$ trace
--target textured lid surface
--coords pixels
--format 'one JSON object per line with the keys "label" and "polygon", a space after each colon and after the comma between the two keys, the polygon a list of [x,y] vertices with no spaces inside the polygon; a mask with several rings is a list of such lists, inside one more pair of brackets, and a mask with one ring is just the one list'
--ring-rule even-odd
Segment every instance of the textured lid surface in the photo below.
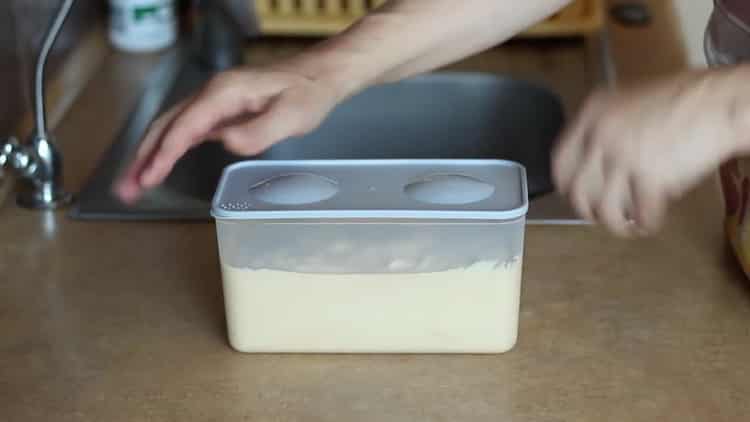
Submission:
{"label": "textured lid surface", "polygon": [[212,215],[218,219],[256,220],[377,219],[462,220],[512,220],[524,216],[529,208],[525,169],[518,163],[499,160],[296,160],[292,161],[246,161],[229,166],[224,171],[212,204]]}

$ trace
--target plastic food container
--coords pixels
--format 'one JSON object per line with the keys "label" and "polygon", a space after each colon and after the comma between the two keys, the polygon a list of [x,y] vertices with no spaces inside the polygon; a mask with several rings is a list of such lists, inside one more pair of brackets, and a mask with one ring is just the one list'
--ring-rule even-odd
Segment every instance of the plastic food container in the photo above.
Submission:
{"label": "plastic food container", "polygon": [[[711,67],[732,65],[750,60],[750,3],[746,0],[717,0],[705,35],[705,46],[707,61]],[[734,252],[746,275],[750,275],[750,220],[748,214],[750,199],[750,158],[733,158],[721,167],[719,173],[726,213],[725,222],[725,230]]]}
{"label": "plastic food container", "polygon": [[224,171],[211,210],[216,219],[229,341],[236,350],[245,352],[390,353],[501,353],[513,348],[517,338],[525,221],[528,205],[525,169],[517,163],[493,160],[339,160],[331,161],[253,161],[234,164]]}

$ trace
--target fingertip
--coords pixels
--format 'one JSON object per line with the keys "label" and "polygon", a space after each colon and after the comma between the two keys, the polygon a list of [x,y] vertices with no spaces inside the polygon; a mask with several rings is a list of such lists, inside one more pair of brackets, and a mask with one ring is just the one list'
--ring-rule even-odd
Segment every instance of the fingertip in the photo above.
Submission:
{"label": "fingertip", "polygon": [[577,172],[574,161],[575,159],[570,151],[570,146],[562,145],[556,148],[552,153],[551,174],[554,185],[559,192],[564,195],[569,193]]}
{"label": "fingertip", "polygon": [[633,232],[635,237],[640,238],[645,238],[649,237],[653,235],[653,232],[646,228],[638,225],[636,224]]}
{"label": "fingertip", "polygon": [[139,182],[142,188],[148,189],[153,188],[160,184],[164,180],[171,169],[172,165],[172,162],[162,157],[160,158],[157,157],[148,167],[146,167],[139,178]]}
{"label": "fingertip", "polygon": [[640,237],[640,230],[636,224],[632,221],[626,221],[619,229],[620,233],[619,236],[624,239],[635,239]]}
{"label": "fingertip", "polygon": [[116,196],[123,202],[130,205],[139,199],[141,191],[138,185],[133,183],[120,183],[115,186],[113,190]]}
{"label": "fingertip", "polygon": [[126,168],[112,186],[112,192],[124,202],[131,203],[137,200],[140,196],[142,189],[138,180],[146,160],[135,160]]}
{"label": "fingertip", "polygon": [[634,218],[641,232],[646,233],[642,236],[651,236],[660,230],[666,221],[667,203],[664,195],[651,184],[646,183],[642,181],[633,181],[632,186],[633,204]]}
{"label": "fingertip", "polygon": [[622,239],[630,239],[635,238],[636,230],[633,224],[624,220],[619,221],[617,220],[613,220],[611,216],[603,216],[597,223],[613,236]]}
{"label": "fingertip", "polygon": [[565,195],[568,193],[568,188],[563,182],[561,175],[561,171],[560,164],[556,156],[553,157],[552,172],[552,183],[555,188],[560,194]]}
{"label": "fingertip", "polygon": [[161,176],[159,170],[152,166],[148,168],[142,174],[139,179],[140,184],[145,188],[151,188],[157,185],[160,181]]}

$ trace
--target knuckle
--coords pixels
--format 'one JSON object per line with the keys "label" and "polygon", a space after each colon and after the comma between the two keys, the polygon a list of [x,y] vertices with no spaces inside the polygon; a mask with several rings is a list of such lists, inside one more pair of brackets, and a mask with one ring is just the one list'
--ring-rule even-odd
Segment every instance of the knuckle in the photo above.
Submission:
{"label": "knuckle", "polygon": [[316,129],[318,125],[317,123],[311,120],[312,119],[302,118],[303,119],[298,119],[293,123],[292,128],[292,136],[301,136],[306,134]]}
{"label": "knuckle", "polygon": [[277,118],[283,118],[285,123],[282,130],[285,136],[299,136],[304,135],[315,129],[318,125],[313,116],[314,110],[312,107],[308,107],[304,101],[293,101],[288,97],[280,109]]}
{"label": "knuckle", "polygon": [[236,131],[225,134],[223,142],[225,147],[232,152],[241,155],[255,155],[257,152],[257,148],[244,136]]}
{"label": "knuckle", "polygon": [[222,91],[233,88],[240,82],[241,78],[241,72],[234,70],[228,70],[230,71],[225,71],[211,78],[207,86],[209,90],[214,91]]}
{"label": "knuckle", "polygon": [[288,136],[290,124],[289,126],[286,121],[279,117],[283,117],[284,116],[273,116],[273,117],[260,123],[254,127],[253,134],[253,141],[254,145],[258,145],[259,147],[272,144],[281,140]]}

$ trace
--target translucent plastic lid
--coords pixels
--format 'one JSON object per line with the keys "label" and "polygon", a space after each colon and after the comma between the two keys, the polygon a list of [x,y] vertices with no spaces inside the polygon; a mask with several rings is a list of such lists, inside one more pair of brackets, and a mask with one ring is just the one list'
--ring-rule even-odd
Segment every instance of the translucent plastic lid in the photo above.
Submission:
{"label": "translucent plastic lid", "polygon": [[264,161],[257,160],[238,163],[225,168],[212,204],[212,215],[218,219],[253,220],[377,219],[470,220],[513,220],[524,216],[529,208],[525,168],[517,163],[499,160],[320,160]]}

